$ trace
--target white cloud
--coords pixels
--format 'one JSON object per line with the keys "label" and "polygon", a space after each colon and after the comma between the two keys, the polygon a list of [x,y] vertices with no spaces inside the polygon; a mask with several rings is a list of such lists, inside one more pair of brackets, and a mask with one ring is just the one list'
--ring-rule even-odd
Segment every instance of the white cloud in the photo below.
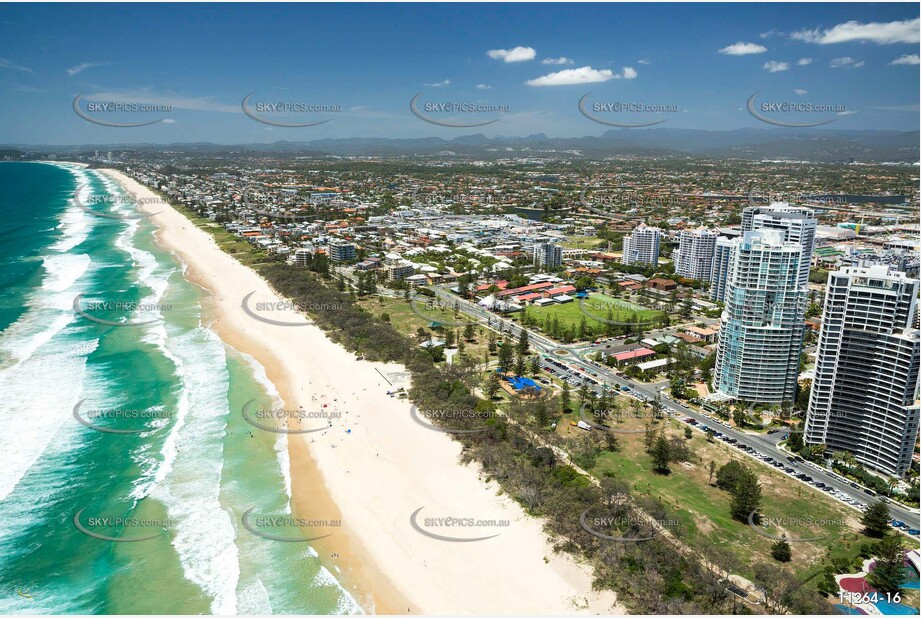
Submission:
{"label": "white cloud", "polygon": [[88,69],[100,66],[103,66],[104,63],[83,63],[67,69],[66,71],[69,77],[71,77]]}
{"label": "white cloud", "polygon": [[481,90],[486,90],[491,89],[491,85],[481,83],[476,85],[476,89]]}
{"label": "white cloud", "polygon": [[651,64],[651,62],[648,58],[644,58],[639,60],[638,59],[638,64],[647,65]]}
{"label": "white cloud", "polygon": [[806,66],[812,63],[814,59],[810,58],[802,58],[797,61],[797,65],[800,66]]}
{"label": "white cloud", "polygon": [[623,73],[622,75],[624,79],[635,79],[638,74],[634,68],[630,67],[623,67]]}
{"label": "white cloud", "polygon": [[166,118],[161,121],[165,124],[175,124],[176,122],[176,120],[172,118]]}
{"label": "white cloud", "polygon": [[804,95],[808,93],[808,91],[804,89],[794,89],[793,92],[798,95]]}
{"label": "white cloud", "polygon": [[33,72],[31,68],[25,67],[17,64],[9,60],[4,58],[0,58],[0,68],[5,68],[31,73]]}
{"label": "white cloud", "polygon": [[843,116],[852,115],[858,113],[854,111],[842,111],[844,112],[839,112],[835,115]]}
{"label": "white cloud", "polygon": [[759,36],[760,38],[765,39],[775,35],[783,35],[783,32],[779,31],[775,29],[771,29],[771,30],[764,32],[760,33]]}
{"label": "white cloud", "polygon": [[719,50],[719,53],[726,55],[738,56],[756,54],[767,52],[767,48],[758,44],[739,41],[739,42],[728,46]]}
{"label": "white cloud", "polygon": [[530,47],[517,46],[511,49],[496,49],[490,50],[486,53],[490,58],[502,60],[507,63],[526,61],[533,60],[536,56],[536,50]]}
{"label": "white cloud", "polygon": [[530,86],[552,86],[581,84],[603,82],[613,79],[620,76],[607,69],[600,70],[596,70],[589,66],[579,68],[563,70],[545,75],[535,79],[529,80],[525,83]]}
{"label": "white cloud", "polygon": [[817,28],[813,30],[804,30],[791,34],[791,39],[820,44],[867,41],[879,44],[909,43],[918,44],[921,40],[921,35],[918,30],[921,26],[921,17],[909,20],[880,23],[862,23],[855,21],[850,21],[837,25],[830,29],[822,30]]}
{"label": "white cloud", "polygon": [[768,72],[774,73],[789,70],[789,64],[785,62],[781,62],[772,60],[767,62],[763,65],[764,69],[770,71]]}
{"label": "white cloud", "polygon": [[859,68],[865,65],[865,61],[856,61],[850,57],[839,57],[831,60],[830,65],[831,68]]}
{"label": "white cloud", "polygon": [[432,83],[428,83],[424,84],[424,86],[429,87],[441,87],[445,86],[450,85],[451,82],[450,79],[446,79],[439,82]]}
{"label": "white cloud", "polygon": [[547,58],[542,60],[540,64],[547,65],[570,65],[575,62],[571,59],[566,57],[562,57],[556,58]]}
{"label": "white cloud", "polygon": [[919,65],[921,62],[919,59],[919,54],[906,54],[888,63],[891,65]]}

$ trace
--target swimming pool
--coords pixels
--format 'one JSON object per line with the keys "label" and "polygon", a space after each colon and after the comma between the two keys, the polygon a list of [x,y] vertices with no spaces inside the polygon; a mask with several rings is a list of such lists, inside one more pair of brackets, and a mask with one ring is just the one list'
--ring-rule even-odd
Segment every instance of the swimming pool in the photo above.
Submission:
{"label": "swimming pool", "polygon": [[918,615],[918,609],[907,605],[891,603],[887,601],[880,601],[874,604],[883,615]]}
{"label": "swimming pool", "polygon": [[853,608],[843,605],[839,604],[835,604],[834,607],[839,610],[840,614],[851,615],[866,615],[866,612],[857,608]]}

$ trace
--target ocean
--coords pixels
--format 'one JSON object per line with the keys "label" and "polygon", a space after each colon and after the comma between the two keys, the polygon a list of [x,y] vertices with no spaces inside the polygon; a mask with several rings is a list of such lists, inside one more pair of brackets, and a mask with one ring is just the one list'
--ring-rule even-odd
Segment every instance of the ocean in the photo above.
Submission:
{"label": "ocean", "polygon": [[0,613],[161,614],[319,614],[362,613],[361,608],[308,542],[281,542],[251,533],[240,521],[246,511],[265,517],[293,518],[286,434],[256,430],[241,415],[242,405],[254,398],[277,403],[277,394],[257,361],[229,347],[202,323],[202,290],[184,279],[182,263],[154,243],[155,224],[137,215],[136,206],[114,181],[95,171],[63,163],[0,163],[0,290],[0,523]]}

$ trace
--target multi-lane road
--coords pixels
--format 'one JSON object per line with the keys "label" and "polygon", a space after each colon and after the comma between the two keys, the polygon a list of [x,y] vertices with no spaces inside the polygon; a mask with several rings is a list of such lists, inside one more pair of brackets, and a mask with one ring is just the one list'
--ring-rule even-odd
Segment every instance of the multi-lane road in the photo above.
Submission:
{"label": "multi-lane road", "polygon": [[[706,426],[735,441],[726,445],[759,461],[769,458],[784,465],[778,472],[790,467],[794,471],[788,474],[791,482],[799,482],[820,493],[829,493],[831,497],[846,497],[862,505],[874,501],[876,497],[868,495],[863,487],[855,487],[847,480],[823,468],[803,462],[792,462],[787,459],[792,455],[779,447],[783,433],[766,434],[742,431],[720,424],[720,420],[667,397],[669,382],[661,381],[654,384],[639,382],[614,373],[607,367],[585,357],[592,348],[584,346],[564,346],[526,328],[530,342],[537,352],[562,364],[553,366],[558,370],[558,377],[578,382],[587,377],[612,389],[617,389],[645,401],[653,401],[658,396],[668,412],[679,416],[694,419],[696,427]],[[522,327],[475,304],[462,299],[441,288],[431,287],[432,291],[449,307],[456,307],[464,314],[473,317],[490,328],[508,334],[514,338],[519,337]],[[891,517],[906,523],[908,528],[921,529],[921,516],[918,509],[911,509],[899,503],[888,501]],[[813,478],[812,484],[794,477],[799,472]],[[813,486],[818,482],[832,489],[826,492]],[[602,386],[593,384],[591,390],[599,392]],[[859,507],[841,501],[854,509]],[[741,449],[748,446],[751,452]],[[623,387],[628,387],[630,391],[623,391]]]}

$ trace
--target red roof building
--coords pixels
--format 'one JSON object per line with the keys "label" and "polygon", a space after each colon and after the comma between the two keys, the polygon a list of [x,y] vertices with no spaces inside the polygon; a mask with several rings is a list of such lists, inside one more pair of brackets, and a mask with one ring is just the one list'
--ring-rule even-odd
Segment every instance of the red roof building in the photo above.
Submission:
{"label": "red roof building", "polygon": [[614,358],[617,363],[636,362],[642,359],[647,358],[656,354],[653,350],[641,347],[636,349],[619,353],[614,355]]}
{"label": "red roof building", "polygon": [[555,288],[546,291],[545,293],[548,297],[553,298],[553,297],[565,294],[571,294],[576,292],[576,288],[571,285],[567,285]]}
{"label": "red roof building", "polygon": [[540,282],[542,283],[533,284],[499,292],[496,296],[499,297],[517,296],[541,290],[546,290],[553,287],[553,284],[549,282]]}

